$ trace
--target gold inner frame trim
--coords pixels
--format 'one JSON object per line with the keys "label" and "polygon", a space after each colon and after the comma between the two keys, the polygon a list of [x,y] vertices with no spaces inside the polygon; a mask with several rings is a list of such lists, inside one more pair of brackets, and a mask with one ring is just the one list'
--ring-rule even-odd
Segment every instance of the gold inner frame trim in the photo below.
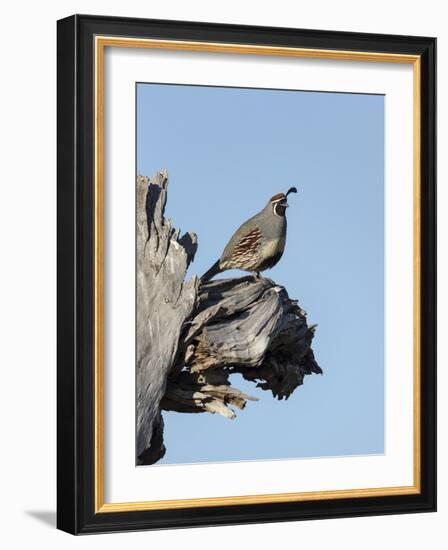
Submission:
{"label": "gold inner frame trim", "polygon": [[[291,502],[419,494],[421,490],[421,427],[420,420],[421,398],[421,342],[420,327],[421,305],[421,215],[420,210],[421,188],[421,132],[420,128],[421,114],[420,88],[421,84],[421,56],[375,52],[368,52],[299,48],[189,41],[125,38],[110,36],[96,36],[94,45],[95,65],[95,244],[95,306],[94,310],[95,342],[94,346],[95,416],[94,434],[95,440],[95,482],[94,513],[102,513],[189,508],[215,506]],[[106,47],[145,48],[168,50],[277,56],[338,60],[400,63],[413,64],[413,255],[414,341],[413,362],[413,430],[414,448],[413,486],[406,486],[252,495],[153,501],[104,503],[104,52]]]}

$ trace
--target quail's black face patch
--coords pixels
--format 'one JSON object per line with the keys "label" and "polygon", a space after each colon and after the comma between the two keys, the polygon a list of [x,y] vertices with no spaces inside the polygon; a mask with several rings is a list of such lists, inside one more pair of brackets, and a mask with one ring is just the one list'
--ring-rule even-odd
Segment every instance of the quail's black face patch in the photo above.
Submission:
{"label": "quail's black face patch", "polygon": [[274,213],[278,216],[285,216],[286,210],[288,207],[288,205],[286,197],[285,198],[280,200],[273,203],[273,209]]}

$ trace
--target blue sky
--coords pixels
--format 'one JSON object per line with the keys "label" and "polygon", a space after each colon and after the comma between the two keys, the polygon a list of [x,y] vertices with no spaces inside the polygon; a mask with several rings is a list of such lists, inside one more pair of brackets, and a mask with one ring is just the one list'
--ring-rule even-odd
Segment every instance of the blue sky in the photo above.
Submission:
{"label": "blue sky", "polygon": [[[380,453],[384,452],[384,96],[371,95],[148,84],[137,84],[137,172],[149,176],[159,169],[168,168],[170,183],[166,214],[178,229],[197,232],[199,247],[189,273],[201,275],[218,258],[231,235],[242,222],[262,209],[270,196],[296,185],[299,193],[289,198],[287,247],[280,263],[265,274],[284,286],[308,314],[308,323],[318,325],[312,348],[325,374],[308,376],[288,401],[278,401],[235,374],[231,383],[261,400],[238,412],[234,421],[216,415],[164,413],[166,454],[160,464],[292,458]],[[243,272],[228,272],[221,276],[238,275]]]}

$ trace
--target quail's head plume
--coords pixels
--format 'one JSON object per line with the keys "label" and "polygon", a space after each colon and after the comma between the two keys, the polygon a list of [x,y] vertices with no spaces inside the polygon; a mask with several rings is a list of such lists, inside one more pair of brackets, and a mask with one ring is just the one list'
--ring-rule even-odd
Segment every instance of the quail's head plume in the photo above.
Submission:
{"label": "quail's head plume", "polygon": [[296,187],[292,187],[285,193],[279,193],[271,197],[263,210],[242,224],[230,239],[218,261],[201,277],[201,281],[205,282],[217,274],[229,269],[240,269],[258,274],[260,272],[273,267],[281,258],[285,248],[287,223],[286,218],[286,210],[288,206],[287,198],[290,193],[297,193]]}

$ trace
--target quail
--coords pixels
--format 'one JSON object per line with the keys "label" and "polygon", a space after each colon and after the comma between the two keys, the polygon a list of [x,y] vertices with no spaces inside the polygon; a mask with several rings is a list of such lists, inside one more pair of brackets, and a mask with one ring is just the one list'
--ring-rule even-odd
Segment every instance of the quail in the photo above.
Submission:
{"label": "quail", "polygon": [[286,194],[279,193],[271,197],[264,209],[241,225],[228,242],[220,258],[201,278],[202,282],[208,281],[217,274],[230,269],[238,269],[255,273],[258,277],[260,272],[273,267],[281,258],[285,247],[287,223],[286,219],[287,197],[290,193],[297,193],[296,187],[291,187]]}

